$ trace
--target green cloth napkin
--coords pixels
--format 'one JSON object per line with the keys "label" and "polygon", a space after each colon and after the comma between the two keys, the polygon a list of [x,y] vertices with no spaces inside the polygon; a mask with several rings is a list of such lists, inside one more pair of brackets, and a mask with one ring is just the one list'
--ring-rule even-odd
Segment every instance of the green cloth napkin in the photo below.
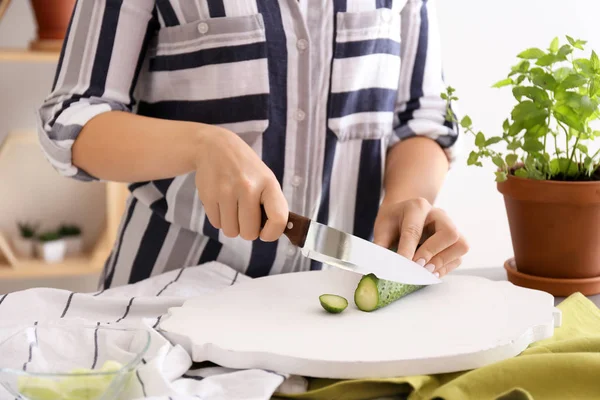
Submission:
{"label": "green cloth napkin", "polygon": [[588,299],[580,293],[574,293],[557,306],[562,312],[562,327],[556,328],[553,337],[532,344],[518,356],[474,370],[457,373],[382,379],[343,380],[311,379],[308,391],[301,394],[288,395],[276,394],[280,398],[328,400],[342,399],[347,400],[363,400],[403,394],[408,395],[408,400],[484,400],[593,399],[600,399],[600,310]]}

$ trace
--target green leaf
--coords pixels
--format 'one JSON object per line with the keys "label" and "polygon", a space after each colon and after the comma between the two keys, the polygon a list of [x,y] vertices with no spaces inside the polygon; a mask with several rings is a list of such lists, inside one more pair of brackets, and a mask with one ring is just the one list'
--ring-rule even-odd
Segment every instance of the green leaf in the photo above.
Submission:
{"label": "green leaf", "polygon": [[489,146],[500,142],[504,139],[501,137],[495,136],[486,140],[485,145],[485,146]]}
{"label": "green leaf", "polygon": [[441,98],[445,100],[449,99],[448,98],[448,97],[446,93],[441,93]]}
{"label": "green leaf", "polygon": [[469,155],[468,159],[467,160],[467,165],[476,165],[479,159],[479,153],[474,151],[472,151]]}
{"label": "green leaf", "polygon": [[575,65],[582,70],[583,73],[591,77],[594,73],[591,61],[587,59],[583,58],[579,59],[576,59],[574,62]]}
{"label": "green leaf", "polygon": [[581,132],[585,131],[584,125],[576,111],[567,104],[558,104],[554,109],[554,115],[556,119]]}
{"label": "green leaf", "polygon": [[574,47],[575,47],[581,50],[584,50],[584,47],[587,43],[587,41],[582,40],[578,40],[575,45]]}
{"label": "green leaf", "polygon": [[545,124],[542,124],[534,126],[532,128],[528,129],[525,135],[525,137],[539,138],[544,136],[548,134],[549,130],[547,126]]}
{"label": "green leaf", "polygon": [[492,158],[492,162],[497,166],[501,168],[504,168],[505,164],[503,158],[499,156],[493,156]]}
{"label": "green leaf", "polygon": [[600,94],[600,76],[597,76],[591,81],[590,86],[590,95],[593,96],[599,96]]}
{"label": "green leaf", "polygon": [[506,162],[509,168],[511,168],[515,165],[518,160],[518,155],[516,154],[508,154],[506,157]]}
{"label": "green leaf", "polygon": [[512,125],[510,127],[508,134],[511,136],[515,136],[521,132],[524,129],[522,121],[514,121]]}
{"label": "green leaf", "polygon": [[[597,110],[598,104],[594,101],[588,96],[573,92],[557,92],[556,95],[557,102],[557,106],[566,105],[573,109],[578,115],[579,119],[586,119],[590,116]],[[582,132],[585,130],[577,129]]]}
{"label": "green leaf", "polygon": [[464,116],[461,121],[460,123],[463,128],[466,128],[471,126],[472,125],[472,121],[470,117],[468,116]]}
{"label": "green leaf", "polygon": [[594,172],[596,168],[593,158],[587,156],[584,161],[584,167],[586,171],[587,175],[589,175],[591,176]]}
{"label": "green leaf", "polygon": [[536,65],[543,66],[549,66],[554,64],[555,63],[563,60],[554,54],[546,54],[538,59],[536,63]]}
{"label": "green leaf", "polygon": [[519,59],[520,58],[527,59],[537,59],[545,55],[546,53],[542,50],[538,48],[530,48],[518,54]]}
{"label": "green leaf", "polygon": [[495,181],[498,182],[503,182],[507,180],[507,175],[505,171],[496,171],[495,173],[496,177]]}
{"label": "green leaf", "polygon": [[558,83],[564,80],[568,76],[572,74],[576,73],[572,68],[566,67],[562,67],[556,69],[553,74],[553,75]]}
{"label": "green leaf", "polygon": [[582,75],[577,73],[573,73],[564,78],[564,79],[558,86],[558,90],[565,90],[569,89],[583,86],[587,83],[588,79]]}
{"label": "green leaf", "polygon": [[[539,108],[534,102],[528,100],[520,103],[515,106],[511,113],[511,115],[515,123],[519,123],[519,128],[524,128],[526,129],[531,128],[544,122],[548,115],[548,110]],[[509,135],[511,132],[509,130]]]}
{"label": "green leaf", "polygon": [[532,80],[534,84],[546,90],[552,91],[556,88],[557,82],[553,76],[546,72],[542,71],[543,72],[538,72],[533,74]]}
{"label": "green leaf", "polygon": [[507,132],[509,130],[510,126],[510,122],[508,118],[504,120],[503,123],[502,127],[504,132]]}
{"label": "green leaf", "polygon": [[499,88],[510,85],[514,83],[512,79],[511,78],[507,78],[497,82],[493,85],[491,86],[494,88]]}
{"label": "green leaf", "polygon": [[581,50],[584,50],[583,46],[588,43],[586,42],[588,41],[580,40],[576,40],[569,36],[566,36],[570,44],[574,47]]}
{"label": "green leaf", "polygon": [[535,138],[527,138],[524,143],[522,149],[523,147],[523,150],[529,153],[535,153],[544,150],[544,145]]}
{"label": "green leaf", "polygon": [[578,142],[577,147],[576,145],[577,149],[581,151],[582,153],[587,154],[588,154],[588,147],[583,144],[579,143]]}
{"label": "green leaf", "polygon": [[523,168],[520,168],[516,170],[514,174],[515,174],[515,176],[522,178],[527,178],[528,176],[528,175],[527,171]]}
{"label": "green leaf", "polygon": [[600,69],[600,60],[596,52],[592,50],[592,52],[590,60],[591,66],[594,71],[599,71]]}
{"label": "green leaf", "polygon": [[482,132],[478,132],[476,136],[475,143],[476,146],[480,148],[484,147],[486,143],[486,140],[484,135]]}
{"label": "green leaf", "polygon": [[523,96],[540,103],[546,103],[549,101],[549,97],[546,91],[537,87],[531,86],[518,86],[513,88],[512,92],[517,101],[520,101]]}
{"label": "green leaf", "polygon": [[527,77],[526,75],[520,75],[515,81],[515,83],[516,85],[520,85]]}
{"label": "green leaf", "polygon": [[594,136],[596,137],[600,137],[600,130],[594,130],[593,133]]}
{"label": "green leaf", "polygon": [[557,37],[555,37],[552,41],[550,45],[549,49],[552,53],[556,53],[558,51],[559,45],[559,38]]}
{"label": "green leaf", "polygon": [[578,167],[577,167],[576,163],[572,162],[567,158],[558,158],[550,161],[549,165],[550,169],[550,173],[555,176],[559,174],[563,174],[568,176],[572,176],[577,175],[578,171]]}
{"label": "green leaf", "polygon": [[510,142],[507,147],[508,150],[513,150],[513,151],[518,149],[521,148],[521,141],[519,140],[515,140],[511,142]]}
{"label": "green leaf", "polygon": [[566,57],[573,52],[573,48],[568,45],[564,45],[558,50],[557,55],[557,57],[562,60],[566,60]]}

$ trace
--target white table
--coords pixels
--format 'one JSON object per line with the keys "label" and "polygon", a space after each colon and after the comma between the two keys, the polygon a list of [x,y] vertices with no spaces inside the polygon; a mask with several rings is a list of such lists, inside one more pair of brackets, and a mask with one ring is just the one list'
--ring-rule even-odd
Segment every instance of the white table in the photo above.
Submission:
{"label": "white table", "polygon": [[[501,267],[499,268],[467,268],[461,269],[460,267],[451,273],[453,274],[470,275],[483,277],[494,281],[507,280],[507,275],[505,269]],[[600,294],[597,295],[587,296],[594,304],[600,308]],[[555,305],[557,305],[565,299],[565,297],[555,297]]]}

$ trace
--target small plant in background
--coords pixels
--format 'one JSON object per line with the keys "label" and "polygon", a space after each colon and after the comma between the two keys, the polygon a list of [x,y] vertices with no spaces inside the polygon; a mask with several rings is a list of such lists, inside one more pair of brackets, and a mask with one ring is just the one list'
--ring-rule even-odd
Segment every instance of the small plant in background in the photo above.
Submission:
{"label": "small plant in background", "polygon": [[38,225],[34,225],[29,223],[20,223],[22,222],[18,223],[18,225],[21,238],[32,239],[36,236],[37,228],[38,230]]}
{"label": "small plant in background", "polygon": [[66,254],[66,243],[60,234],[58,230],[41,232],[37,237],[36,252],[40,256],[48,263],[54,263],[61,262],[64,258]]}
{"label": "small plant in background", "polygon": [[41,242],[49,242],[59,240],[62,238],[59,232],[55,231],[48,231],[42,233],[37,236],[37,239]]}
{"label": "small plant in background", "polygon": [[83,245],[82,240],[82,231],[80,227],[74,224],[68,224],[64,223],[59,226],[58,232],[61,236],[65,242],[66,250],[66,256],[75,256],[81,254]]}
{"label": "small plant in background", "polygon": [[63,237],[70,237],[77,236],[81,235],[81,230],[77,225],[63,224],[58,228],[58,233]]}
{"label": "small plant in background", "polygon": [[[537,180],[584,181],[600,181],[600,150],[592,153],[586,145],[600,136],[600,131],[591,127],[594,121],[600,120],[600,58],[594,50],[589,56],[575,55],[585,50],[586,41],[566,36],[567,42],[562,45],[558,37],[553,39],[548,49],[530,48],[518,54],[519,62],[514,65],[506,78],[494,84],[494,88],[511,87],[516,103],[509,116],[503,122],[501,135],[487,136],[481,131],[476,132],[468,115],[457,121],[449,106],[450,102],[458,100],[454,88],[450,87],[440,96],[448,102],[447,117],[461,125],[469,133],[474,136],[476,149],[469,154],[467,165],[482,166],[481,159],[490,159],[498,168],[496,175],[496,182],[504,182],[510,174],[519,177]],[[498,144],[505,144],[505,151],[493,149]]]}

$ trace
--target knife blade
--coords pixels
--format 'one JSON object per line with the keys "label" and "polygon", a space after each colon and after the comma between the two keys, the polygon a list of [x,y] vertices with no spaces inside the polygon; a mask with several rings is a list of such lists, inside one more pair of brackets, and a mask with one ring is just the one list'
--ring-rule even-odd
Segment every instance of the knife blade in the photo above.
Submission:
{"label": "knife blade", "polygon": [[[375,274],[378,278],[406,284],[421,285],[428,285],[440,283],[440,279],[415,262],[379,245],[312,220],[303,216],[290,212],[284,233],[293,245],[299,247],[303,256],[313,260],[364,275],[371,273]],[[267,217],[263,207],[262,212],[262,227],[266,223]]]}

